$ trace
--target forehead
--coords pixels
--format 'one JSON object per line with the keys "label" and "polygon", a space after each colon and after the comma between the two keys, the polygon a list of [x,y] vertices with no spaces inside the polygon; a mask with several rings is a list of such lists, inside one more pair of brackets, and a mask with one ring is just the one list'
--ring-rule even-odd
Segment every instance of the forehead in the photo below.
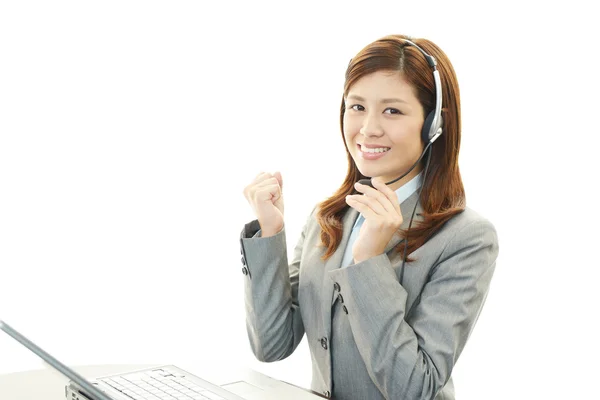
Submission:
{"label": "forehead", "polygon": [[347,96],[355,95],[369,99],[394,96],[400,97],[407,101],[413,100],[417,101],[414,88],[405,78],[401,72],[395,71],[378,71],[362,77],[349,87]]}

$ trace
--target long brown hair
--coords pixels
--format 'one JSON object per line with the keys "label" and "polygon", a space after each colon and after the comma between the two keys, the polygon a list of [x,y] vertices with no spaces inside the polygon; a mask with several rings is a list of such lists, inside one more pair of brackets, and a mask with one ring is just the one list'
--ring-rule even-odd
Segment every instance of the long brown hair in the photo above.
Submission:
{"label": "long brown hair", "polygon": [[[351,86],[362,77],[378,71],[390,71],[399,72],[411,84],[424,111],[424,119],[435,107],[435,84],[431,68],[422,53],[403,39],[410,40],[436,59],[442,86],[443,133],[431,146],[431,158],[428,172],[423,183],[423,189],[419,200],[423,209],[421,222],[413,225],[409,231],[399,231],[403,238],[408,236],[407,255],[421,246],[454,215],[463,211],[466,206],[465,194],[458,163],[461,134],[461,118],[459,89],[455,72],[447,56],[437,45],[426,39],[416,39],[403,35],[388,35],[366,46],[353,58],[348,66],[340,110],[340,122],[342,137],[347,152],[348,168],[346,178],[341,186],[331,197],[320,203],[317,218],[321,228],[321,244],[328,249],[321,259],[327,259],[333,254],[341,242],[342,234],[342,218],[349,207],[345,200],[346,196],[354,193],[354,184],[360,179],[365,178],[358,169],[345,143],[343,122],[346,105],[344,100]],[[402,242],[396,249],[403,247]]]}

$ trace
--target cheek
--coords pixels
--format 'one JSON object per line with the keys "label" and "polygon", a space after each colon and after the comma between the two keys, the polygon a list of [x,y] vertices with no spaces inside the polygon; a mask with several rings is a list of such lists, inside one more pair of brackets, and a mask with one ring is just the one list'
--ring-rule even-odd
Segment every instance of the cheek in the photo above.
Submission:
{"label": "cheek", "polygon": [[421,126],[417,123],[412,123],[401,126],[395,127],[397,128],[390,132],[390,138],[394,144],[403,146],[407,148],[411,148],[419,145],[421,141]]}
{"label": "cheek", "polygon": [[354,135],[349,135],[345,128],[344,130],[344,141],[346,146],[351,153],[353,152],[354,145],[353,140]]}
{"label": "cheek", "polygon": [[349,129],[345,124],[344,129],[344,137],[347,142],[351,141],[355,136],[355,135],[352,130]]}
{"label": "cheek", "polygon": [[344,137],[347,143],[353,141],[360,129],[361,128],[356,126],[356,122],[353,122],[351,118],[348,118],[344,117],[344,127],[343,129]]}

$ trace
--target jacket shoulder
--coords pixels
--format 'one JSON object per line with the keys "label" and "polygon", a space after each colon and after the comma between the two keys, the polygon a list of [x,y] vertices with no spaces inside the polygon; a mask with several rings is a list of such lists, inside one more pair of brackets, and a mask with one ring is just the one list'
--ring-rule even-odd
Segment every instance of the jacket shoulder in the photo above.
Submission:
{"label": "jacket shoulder", "polygon": [[480,246],[494,248],[497,252],[498,244],[498,236],[497,231],[493,223],[487,218],[471,208],[466,207],[463,211],[452,218],[433,236],[442,241],[441,245],[448,251],[454,251],[462,248],[474,246]]}
{"label": "jacket shoulder", "polygon": [[445,225],[443,229],[447,229],[455,231],[460,231],[470,226],[478,226],[487,229],[495,231],[495,227],[491,221],[487,218],[476,211],[468,207],[466,207],[462,212],[456,215],[448,221]]}

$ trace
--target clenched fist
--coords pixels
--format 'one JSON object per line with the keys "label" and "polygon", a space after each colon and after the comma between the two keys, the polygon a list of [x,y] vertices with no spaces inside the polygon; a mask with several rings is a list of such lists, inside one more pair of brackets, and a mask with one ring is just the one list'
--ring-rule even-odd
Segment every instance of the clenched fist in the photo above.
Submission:
{"label": "clenched fist", "polygon": [[272,236],[279,232],[283,229],[284,221],[283,215],[284,211],[282,188],[282,178],[279,172],[272,174],[262,172],[254,179],[252,183],[244,188],[244,195],[251,206],[257,218],[261,228],[261,236],[264,237]]}

